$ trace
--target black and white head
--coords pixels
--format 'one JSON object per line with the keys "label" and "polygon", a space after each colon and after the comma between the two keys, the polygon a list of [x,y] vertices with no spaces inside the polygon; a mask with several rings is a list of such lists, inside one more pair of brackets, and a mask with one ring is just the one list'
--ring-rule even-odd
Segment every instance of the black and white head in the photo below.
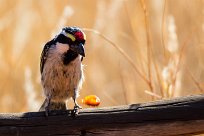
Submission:
{"label": "black and white head", "polygon": [[75,53],[79,54],[84,57],[85,57],[85,52],[84,47],[86,39],[86,35],[85,34],[80,28],[76,27],[64,27],[61,31],[55,38],[56,41],[63,44],[67,44],[69,46],[69,50],[70,50]]}

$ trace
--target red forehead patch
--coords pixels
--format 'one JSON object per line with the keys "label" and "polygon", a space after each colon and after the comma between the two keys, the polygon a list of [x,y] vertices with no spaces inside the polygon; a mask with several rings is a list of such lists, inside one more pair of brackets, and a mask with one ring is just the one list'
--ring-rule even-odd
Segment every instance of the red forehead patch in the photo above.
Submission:
{"label": "red forehead patch", "polygon": [[85,36],[83,32],[77,31],[79,32],[77,32],[74,34],[77,39],[81,40],[85,40]]}

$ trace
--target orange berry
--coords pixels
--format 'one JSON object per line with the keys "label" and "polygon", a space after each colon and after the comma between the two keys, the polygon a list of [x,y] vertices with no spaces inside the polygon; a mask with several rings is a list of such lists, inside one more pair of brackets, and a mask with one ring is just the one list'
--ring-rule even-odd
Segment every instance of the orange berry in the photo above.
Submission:
{"label": "orange berry", "polygon": [[83,100],[82,98],[82,103],[87,105],[90,106],[98,106],[100,104],[100,100],[99,97],[98,97],[95,95],[90,95],[86,96]]}

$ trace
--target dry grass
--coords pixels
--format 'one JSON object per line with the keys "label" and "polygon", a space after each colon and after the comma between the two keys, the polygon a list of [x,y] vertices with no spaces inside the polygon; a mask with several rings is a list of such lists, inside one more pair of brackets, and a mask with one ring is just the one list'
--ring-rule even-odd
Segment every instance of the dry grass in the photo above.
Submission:
{"label": "dry grass", "polygon": [[[39,61],[42,48],[45,43],[59,31],[61,27],[74,25],[83,28],[87,35],[86,53],[87,55],[83,62],[85,65],[85,76],[86,80],[81,91],[81,95],[78,102],[85,96],[91,94],[97,95],[101,100],[101,106],[108,106],[135,103],[181,96],[203,93],[204,67],[204,38],[204,22],[203,18],[204,14],[204,1],[179,0],[156,0],[104,0],[100,1],[90,0],[77,1],[71,0],[48,0],[38,1],[20,0],[16,1],[8,0],[0,0],[0,86],[0,112],[8,112],[37,111],[43,99],[40,82]],[[69,102],[71,108],[73,104]]]}

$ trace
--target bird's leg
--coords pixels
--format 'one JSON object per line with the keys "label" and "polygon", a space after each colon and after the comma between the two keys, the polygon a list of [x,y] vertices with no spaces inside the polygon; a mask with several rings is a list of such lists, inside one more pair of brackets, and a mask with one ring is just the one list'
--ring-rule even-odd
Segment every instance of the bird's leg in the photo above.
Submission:
{"label": "bird's leg", "polygon": [[77,94],[77,89],[74,89],[74,94],[72,98],[73,98],[75,106],[74,107],[73,111],[74,115],[77,115],[79,113],[79,109],[82,109],[82,107],[78,105],[77,100],[76,102]]}
{"label": "bird's leg", "polygon": [[50,106],[51,98],[47,97],[49,98],[46,98],[45,109],[45,115],[48,116],[50,110]]}
{"label": "bird's leg", "polygon": [[74,100],[75,105],[73,111],[74,115],[78,115],[80,109],[82,109],[82,107],[77,104],[76,100]]}

